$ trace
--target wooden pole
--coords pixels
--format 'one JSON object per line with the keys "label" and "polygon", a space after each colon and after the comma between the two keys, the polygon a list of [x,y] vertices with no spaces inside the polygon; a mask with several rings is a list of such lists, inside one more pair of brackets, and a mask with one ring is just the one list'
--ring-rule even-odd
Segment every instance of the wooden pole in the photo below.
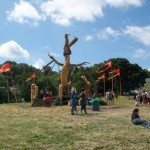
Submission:
{"label": "wooden pole", "polygon": [[[114,86],[113,77],[112,80],[112,94],[114,94]],[[114,106],[114,98],[113,96],[112,103]]]}
{"label": "wooden pole", "polygon": [[121,78],[119,74],[120,84],[120,96],[122,96],[122,89]]}
{"label": "wooden pole", "polygon": [[6,78],[7,90],[8,100],[8,104],[10,101],[10,97],[9,92],[8,79],[6,74]]}
{"label": "wooden pole", "polygon": [[12,82],[13,90],[15,98],[16,103],[17,103],[16,90],[14,86],[14,81],[12,77],[12,72],[10,70]]}
{"label": "wooden pole", "polygon": [[104,79],[104,98],[105,96],[105,77]]}
{"label": "wooden pole", "polygon": [[113,86],[114,88],[113,81],[113,77],[112,80],[112,93],[113,91]]}

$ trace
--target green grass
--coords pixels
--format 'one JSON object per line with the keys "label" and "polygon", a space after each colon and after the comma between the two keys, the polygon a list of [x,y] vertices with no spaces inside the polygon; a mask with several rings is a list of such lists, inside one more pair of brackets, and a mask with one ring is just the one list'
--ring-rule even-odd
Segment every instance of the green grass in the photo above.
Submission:
{"label": "green grass", "polygon": [[[134,108],[134,101],[123,98],[119,98],[115,100],[115,105],[111,108],[107,109],[106,106],[102,106],[99,111],[95,112],[91,110],[91,106],[87,107],[88,115],[80,115],[80,114],[72,116],[70,114],[70,106],[56,106],[51,108],[43,107],[30,107],[30,103],[10,104],[0,104],[0,149],[3,150],[97,150],[101,149],[106,150],[150,150],[150,129],[146,129],[139,126],[132,125],[130,121],[131,112]],[[140,108],[141,117],[147,120],[150,120],[150,106],[143,107]],[[80,109],[80,106],[77,107]]]}

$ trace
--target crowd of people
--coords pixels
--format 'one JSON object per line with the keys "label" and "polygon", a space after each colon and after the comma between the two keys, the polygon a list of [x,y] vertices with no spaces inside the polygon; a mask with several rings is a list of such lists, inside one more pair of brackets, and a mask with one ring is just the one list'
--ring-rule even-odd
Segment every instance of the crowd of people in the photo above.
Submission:
{"label": "crowd of people", "polygon": [[[86,88],[82,88],[79,94],[77,94],[77,92],[76,88],[72,87],[71,90],[70,95],[71,111],[71,115],[73,115],[78,114],[77,105],[79,101],[80,109],[80,110],[81,115],[84,111],[84,114],[87,114],[87,109],[86,107],[89,101],[89,99],[93,98],[91,94]],[[146,90],[140,91],[142,90],[139,89],[135,90],[136,107],[139,106],[141,106],[143,104],[149,104],[150,102],[150,93]],[[139,114],[139,109],[137,108],[135,108],[132,113],[131,116],[131,122],[135,125],[140,125],[144,127],[145,128],[149,128],[150,130],[150,122],[146,120],[142,119],[141,118]],[[115,95],[110,89],[105,93],[106,104],[107,102],[107,107],[111,107],[114,103],[114,99]],[[51,95],[48,89],[45,89],[40,91],[39,98],[42,98],[44,102],[45,100],[46,102],[46,98],[50,97]]]}
{"label": "crowd of people", "polygon": [[51,95],[51,94],[48,88],[44,89],[41,89],[39,94],[38,97],[38,98],[42,99],[48,97],[52,96]]}
{"label": "crowd of people", "polygon": [[41,98],[44,103],[45,103],[46,107],[50,107],[51,104],[52,96],[48,88],[44,89],[41,89],[39,94],[38,97],[40,100]]}
{"label": "crowd of people", "polygon": [[138,106],[146,105],[150,104],[150,93],[147,89],[142,91],[141,89],[136,89],[134,95],[134,99],[136,100],[135,104],[136,108]]}
{"label": "crowd of people", "polygon": [[[71,108],[71,113],[72,115],[77,114],[78,111],[77,108],[76,109],[78,102],[81,107],[81,115],[84,110],[85,115],[86,114],[87,114],[86,106],[89,105],[90,105],[90,101],[93,99],[97,98],[98,97],[100,101],[100,96],[99,96],[95,94],[91,94],[91,92],[89,92],[86,88],[82,88],[80,94],[77,94],[77,92],[76,88],[72,87],[71,89],[70,96],[70,103],[72,107]],[[106,99],[107,108],[111,108],[114,103],[115,94],[114,93],[110,88],[105,94],[105,99],[106,97],[105,101]]]}

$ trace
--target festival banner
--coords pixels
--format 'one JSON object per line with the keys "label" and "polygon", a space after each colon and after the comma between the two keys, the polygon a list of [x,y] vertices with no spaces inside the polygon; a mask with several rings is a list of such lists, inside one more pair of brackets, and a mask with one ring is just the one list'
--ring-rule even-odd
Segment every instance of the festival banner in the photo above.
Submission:
{"label": "festival banner", "polygon": [[5,63],[1,69],[0,67],[0,73],[2,73],[6,72],[11,71],[10,69],[10,65],[11,64],[7,63],[6,64]]}
{"label": "festival banner", "polygon": [[100,80],[105,78],[105,73],[104,73],[99,77],[98,78],[99,82]]}
{"label": "festival banner", "polygon": [[33,73],[24,81],[27,82],[36,77],[36,75],[37,74]]}
{"label": "festival banner", "polygon": [[111,74],[111,75],[112,76],[107,79],[111,79],[117,76],[120,76],[120,69],[115,69],[117,70],[114,70],[111,72],[108,73]]}
{"label": "festival banner", "polygon": [[97,71],[99,73],[101,73],[111,68],[112,68],[112,62],[110,61],[106,63],[99,67]]}

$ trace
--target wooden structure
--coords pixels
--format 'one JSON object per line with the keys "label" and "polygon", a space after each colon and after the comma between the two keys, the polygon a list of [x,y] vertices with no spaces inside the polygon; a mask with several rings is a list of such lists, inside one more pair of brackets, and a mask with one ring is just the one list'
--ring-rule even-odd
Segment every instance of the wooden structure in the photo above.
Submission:
{"label": "wooden structure", "polygon": [[55,62],[57,65],[62,66],[62,70],[60,76],[60,83],[58,89],[58,97],[59,103],[61,106],[64,102],[65,101],[70,98],[70,93],[69,89],[70,81],[68,81],[69,69],[69,67],[76,67],[84,65],[88,63],[89,62],[84,62],[77,64],[71,64],[70,61],[70,56],[72,52],[71,51],[70,47],[78,41],[78,39],[79,38],[75,37],[74,38],[70,43],[69,40],[69,34],[65,34],[65,41],[64,50],[63,54],[65,58],[65,60],[64,64],[58,62],[54,57],[49,54],[48,55],[52,61],[46,65],[43,69],[47,66],[53,62]]}
{"label": "wooden structure", "polygon": [[38,87],[34,82],[31,86],[31,105],[33,103],[35,99],[38,95]]}

